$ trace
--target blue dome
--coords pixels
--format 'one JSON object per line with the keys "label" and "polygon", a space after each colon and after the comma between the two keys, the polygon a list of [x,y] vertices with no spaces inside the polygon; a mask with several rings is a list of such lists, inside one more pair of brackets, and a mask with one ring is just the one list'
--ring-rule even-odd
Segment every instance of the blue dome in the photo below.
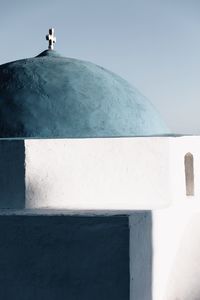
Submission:
{"label": "blue dome", "polygon": [[61,57],[55,51],[47,50],[36,57],[17,61],[5,64],[0,66],[0,138],[70,138],[103,137],[144,136],[161,135],[165,135],[170,132],[150,102],[134,88],[128,83],[117,75],[101,67],[91,63],[75,59]]}

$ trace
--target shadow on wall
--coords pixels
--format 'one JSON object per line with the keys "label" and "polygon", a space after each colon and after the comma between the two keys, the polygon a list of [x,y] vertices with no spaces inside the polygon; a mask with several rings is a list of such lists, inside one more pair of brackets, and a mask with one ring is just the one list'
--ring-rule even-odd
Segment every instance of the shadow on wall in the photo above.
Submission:
{"label": "shadow on wall", "polygon": [[51,300],[129,300],[130,295],[129,258],[129,218],[124,216],[112,217],[36,216],[0,216],[0,299],[8,300],[12,299],[27,300],[42,300],[46,299]]}
{"label": "shadow on wall", "polygon": [[0,208],[7,208],[18,209],[25,208],[25,152],[24,141],[15,141],[1,140],[0,143]]}
{"label": "shadow on wall", "polygon": [[140,212],[138,211],[130,216],[129,222],[130,226],[130,299],[141,300],[152,300],[152,259],[153,255],[152,244],[152,215],[151,211],[146,211]]}

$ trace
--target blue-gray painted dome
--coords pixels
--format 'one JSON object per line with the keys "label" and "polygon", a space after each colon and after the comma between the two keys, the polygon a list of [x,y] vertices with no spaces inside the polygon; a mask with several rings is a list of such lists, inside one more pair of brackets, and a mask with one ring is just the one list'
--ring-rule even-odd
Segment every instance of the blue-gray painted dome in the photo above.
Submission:
{"label": "blue-gray painted dome", "polygon": [[74,59],[62,57],[52,50],[46,50],[37,57],[17,61],[1,65],[0,68],[0,138],[74,138],[97,137],[144,136],[161,135],[165,135],[170,132],[150,102],[126,81],[117,75],[103,68],[92,63]]}

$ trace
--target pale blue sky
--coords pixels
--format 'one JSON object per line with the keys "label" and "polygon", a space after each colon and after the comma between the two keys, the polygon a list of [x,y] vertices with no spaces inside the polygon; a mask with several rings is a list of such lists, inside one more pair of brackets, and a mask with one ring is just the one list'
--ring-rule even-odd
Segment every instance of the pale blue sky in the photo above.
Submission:
{"label": "pale blue sky", "polygon": [[65,56],[88,60],[103,66],[117,73],[126,79],[141,91],[157,108],[173,132],[180,133],[200,133],[200,0],[57,0],[53,1],[41,0],[30,1],[26,0],[0,0],[0,64],[9,61],[37,55],[47,47],[45,36],[49,27],[55,27],[57,39],[56,50]]}

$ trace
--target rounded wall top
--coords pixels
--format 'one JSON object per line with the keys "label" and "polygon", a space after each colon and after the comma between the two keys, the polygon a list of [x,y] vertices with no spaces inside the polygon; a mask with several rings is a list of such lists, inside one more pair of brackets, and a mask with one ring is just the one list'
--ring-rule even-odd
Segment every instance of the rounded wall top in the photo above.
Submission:
{"label": "rounded wall top", "polygon": [[0,66],[0,138],[77,138],[110,137],[166,135],[170,132],[150,102],[126,81],[117,75],[103,68],[92,63],[70,58],[64,58],[52,50],[46,50],[36,57],[21,60],[4,64]]}

